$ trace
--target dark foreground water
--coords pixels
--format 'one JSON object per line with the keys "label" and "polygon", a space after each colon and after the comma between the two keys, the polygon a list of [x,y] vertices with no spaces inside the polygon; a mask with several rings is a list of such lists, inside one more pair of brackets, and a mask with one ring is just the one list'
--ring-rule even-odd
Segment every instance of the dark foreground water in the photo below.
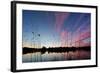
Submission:
{"label": "dark foreground water", "polygon": [[62,52],[61,53],[53,52],[50,53],[46,52],[43,54],[41,52],[37,52],[24,54],[22,55],[22,59],[23,63],[37,62],[42,62],[55,61],[63,61],[67,60],[65,61],[70,60],[84,60],[92,58],[91,57],[91,55],[90,51],[78,50],[76,51]]}

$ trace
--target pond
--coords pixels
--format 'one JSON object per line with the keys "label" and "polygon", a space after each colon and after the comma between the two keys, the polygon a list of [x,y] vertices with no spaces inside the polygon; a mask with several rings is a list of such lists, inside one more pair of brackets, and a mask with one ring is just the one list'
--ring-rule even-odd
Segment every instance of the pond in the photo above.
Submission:
{"label": "pond", "polygon": [[90,51],[80,50],[75,50],[77,51],[62,52],[47,52],[47,51],[44,53],[38,52],[23,54],[22,57],[22,62],[24,63],[37,62],[42,62],[55,61],[61,61],[74,60],[82,60],[91,59],[91,52]]}

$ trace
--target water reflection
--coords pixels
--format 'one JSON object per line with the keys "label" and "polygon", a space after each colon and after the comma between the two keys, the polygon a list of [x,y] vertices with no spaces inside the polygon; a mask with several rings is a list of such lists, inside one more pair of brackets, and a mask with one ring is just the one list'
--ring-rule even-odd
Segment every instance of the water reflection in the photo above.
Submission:
{"label": "water reflection", "polygon": [[22,59],[23,63],[27,63],[30,62],[28,63],[33,62],[42,62],[55,61],[59,61],[72,60],[81,60],[90,59],[91,58],[91,54],[90,51],[82,50],[76,50],[76,51],[62,52],[48,52],[46,51],[43,55],[41,52],[37,52],[31,53],[23,54]]}

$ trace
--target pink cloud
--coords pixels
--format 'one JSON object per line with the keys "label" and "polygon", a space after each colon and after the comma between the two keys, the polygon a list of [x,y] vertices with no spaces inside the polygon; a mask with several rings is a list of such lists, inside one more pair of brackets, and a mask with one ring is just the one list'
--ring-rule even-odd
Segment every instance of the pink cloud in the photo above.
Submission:
{"label": "pink cloud", "polygon": [[61,46],[64,47],[67,40],[66,41],[68,34],[68,32],[64,30],[62,32],[62,28],[63,26],[64,20],[68,18],[70,14],[69,13],[65,13],[64,12],[60,13],[55,13],[55,29],[60,35],[61,42]]}
{"label": "pink cloud", "polygon": [[62,47],[66,46],[68,39],[68,35],[69,33],[67,31],[63,30],[60,35],[61,39],[61,45]]}
{"label": "pink cloud", "polygon": [[80,41],[80,46],[90,46],[90,42],[88,42]]}
{"label": "pink cloud", "polygon": [[55,20],[56,18],[55,23],[55,28],[58,33],[61,29],[63,25],[64,20],[66,19],[64,18],[68,18],[69,14],[70,13],[66,13],[62,12],[64,13],[55,13]]}
{"label": "pink cloud", "polygon": [[91,37],[91,35],[90,31],[82,33],[81,33],[80,37],[82,41],[83,40],[87,38]]}
{"label": "pink cloud", "polygon": [[64,37],[66,37],[68,32],[64,31],[62,31],[61,34],[61,38],[64,39],[66,38]]}
{"label": "pink cloud", "polygon": [[78,46],[80,42],[81,45],[79,46],[86,45],[84,46],[89,45],[91,45],[87,42],[88,43],[82,41],[84,40],[91,37],[91,35],[90,31],[85,32],[87,31],[80,33],[76,36],[74,37],[73,42],[74,43],[78,43]]}

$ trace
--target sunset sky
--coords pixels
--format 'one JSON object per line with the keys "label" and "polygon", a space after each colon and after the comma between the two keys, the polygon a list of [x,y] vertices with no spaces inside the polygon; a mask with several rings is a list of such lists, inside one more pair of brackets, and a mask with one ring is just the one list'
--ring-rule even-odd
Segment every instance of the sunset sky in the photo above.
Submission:
{"label": "sunset sky", "polygon": [[35,44],[41,45],[41,47],[45,46],[46,47],[69,47],[76,46],[74,47],[81,46],[90,46],[91,40],[90,42],[91,38],[91,14],[89,13],[83,13],[67,12],[62,12],[40,11],[28,10],[24,10],[22,11],[23,17],[22,15],[23,23],[22,34],[23,44],[22,42],[24,48],[25,47],[33,47],[32,44],[33,44],[37,45]]}

